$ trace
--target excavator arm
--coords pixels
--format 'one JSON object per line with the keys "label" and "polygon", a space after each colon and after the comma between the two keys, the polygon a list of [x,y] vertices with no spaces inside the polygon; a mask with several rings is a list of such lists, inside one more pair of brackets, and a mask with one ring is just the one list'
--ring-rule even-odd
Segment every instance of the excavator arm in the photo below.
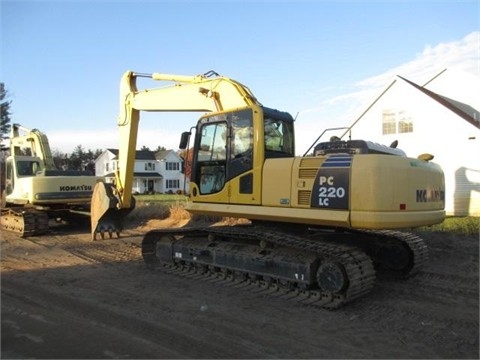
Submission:
{"label": "excavator arm", "polygon": [[[108,232],[111,236],[113,232],[119,233],[121,226],[121,219],[135,207],[132,195],[132,189],[137,137],[141,111],[156,112],[202,112],[206,113],[238,108],[261,106],[248,87],[234,80],[219,75],[212,71],[201,75],[189,76],[156,73],[150,74],[136,73],[132,71],[126,71],[122,77],[120,87],[120,105],[118,121],[119,139],[119,158],[114,184],[98,183],[93,193],[91,214],[92,230],[92,238],[95,239],[98,232],[103,236],[104,232]],[[162,82],[165,86],[138,90],[137,85],[137,78],[149,78],[156,81]]]}
{"label": "excavator arm", "polygon": [[31,156],[34,156],[40,158],[42,162],[42,169],[49,170],[54,170],[56,169],[47,136],[37,129],[29,129],[24,127],[19,124],[12,124],[10,138],[10,152],[12,156],[17,155],[22,155],[22,148],[29,148],[31,152]]}

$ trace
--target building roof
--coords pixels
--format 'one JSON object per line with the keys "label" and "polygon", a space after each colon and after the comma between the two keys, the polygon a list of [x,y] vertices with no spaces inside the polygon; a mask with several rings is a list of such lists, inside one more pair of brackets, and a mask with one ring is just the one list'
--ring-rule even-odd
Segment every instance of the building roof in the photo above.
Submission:
{"label": "building roof", "polygon": [[[156,160],[155,154],[153,151],[147,150],[136,150],[135,160]],[[114,149],[110,148],[108,149],[106,149],[115,155],[115,157],[118,157],[119,150],[118,149]]]}
{"label": "building roof", "polygon": [[469,105],[463,103],[440,95],[417,84],[398,75],[397,76],[423,93],[439,103],[453,112],[474,126],[480,129],[480,112]]}
{"label": "building roof", "polygon": [[155,157],[157,160],[161,160],[167,157],[169,153],[173,151],[174,150],[160,150],[156,152],[155,153]]}

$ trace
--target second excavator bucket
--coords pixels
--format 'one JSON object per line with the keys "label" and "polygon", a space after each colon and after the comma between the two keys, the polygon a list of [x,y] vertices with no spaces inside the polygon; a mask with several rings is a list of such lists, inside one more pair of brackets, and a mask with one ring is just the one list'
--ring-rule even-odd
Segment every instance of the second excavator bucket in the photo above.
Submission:
{"label": "second excavator bucket", "polygon": [[91,230],[92,240],[96,240],[99,233],[102,239],[106,238],[104,233],[108,233],[111,239],[114,233],[119,237],[120,233],[123,228],[122,224],[125,217],[135,206],[134,198],[132,198],[131,207],[127,209],[119,209],[118,205],[120,201],[115,187],[111,184],[103,182],[97,182],[93,192],[91,203]]}

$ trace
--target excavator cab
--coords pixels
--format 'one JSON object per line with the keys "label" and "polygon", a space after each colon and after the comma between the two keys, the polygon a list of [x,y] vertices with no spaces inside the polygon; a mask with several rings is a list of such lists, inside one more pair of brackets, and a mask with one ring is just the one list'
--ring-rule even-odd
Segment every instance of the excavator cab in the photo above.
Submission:
{"label": "excavator cab", "polygon": [[193,202],[198,201],[204,202],[246,204],[261,204],[261,174],[265,158],[293,157],[294,142],[293,119],[290,114],[263,107],[254,108],[250,107],[227,112],[209,114],[201,118],[197,125],[194,143],[190,191]]}
{"label": "excavator cab", "polygon": [[37,172],[41,170],[40,163],[40,159],[34,160],[36,159],[30,159],[22,160],[20,159],[15,161],[15,165],[17,170],[17,174],[19,177],[26,176],[34,176],[38,173]]}
{"label": "excavator cab", "polygon": [[[39,158],[28,156],[9,156],[6,161],[5,195],[9,196],[13,193],[15,189],[16,183],[15,179],[19,179],[27,177],[31,177],[36,176],[37,172],[41,170],[41,161]],[[20,190],[16,198],[21,198]]]}

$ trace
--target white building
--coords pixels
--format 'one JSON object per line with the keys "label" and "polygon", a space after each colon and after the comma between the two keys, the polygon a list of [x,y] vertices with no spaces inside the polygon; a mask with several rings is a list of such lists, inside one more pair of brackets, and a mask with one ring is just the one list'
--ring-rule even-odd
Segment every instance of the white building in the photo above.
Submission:
{"label": "white building", "polygon": [[[184,191],[183,159],[173,150],[166,150],[156,152],[150,151],[136,151],[134,170],[134,175],[132,189],[132,194],[159,193],[175,193],[179,191]],[[113,182],[118,164],[118,149],[106,149],[95,161],[95,175],[105,177],[106,182]]]}
{"label": "white building", "polygon": [[169,192],[176,192],[179,190],[188,192],[188,182],[186,185],[185,184],[185,177],[183,165],[183,160],[178,154],[178,153],[172,150],[163,150],[155,153],[155,157],[156,161],[160,164],[158,170],[162,177],[162,184],[160,192],[166,193]]}
{"label": "white building", "polygon": [[416,157],[424,152],[434,155],[434,161],[442,167],[445,175],[446,189],[446,215],[462,215],[480,216],[480,78],[474,75],[450,70],[446,70],[422,86],[402,77],[397,76],[394,82],[363,116],[352,125],[352,138],[368,140],[388,145],[395,140],[399,142],[398,147],[405,151],[408,156]]}

